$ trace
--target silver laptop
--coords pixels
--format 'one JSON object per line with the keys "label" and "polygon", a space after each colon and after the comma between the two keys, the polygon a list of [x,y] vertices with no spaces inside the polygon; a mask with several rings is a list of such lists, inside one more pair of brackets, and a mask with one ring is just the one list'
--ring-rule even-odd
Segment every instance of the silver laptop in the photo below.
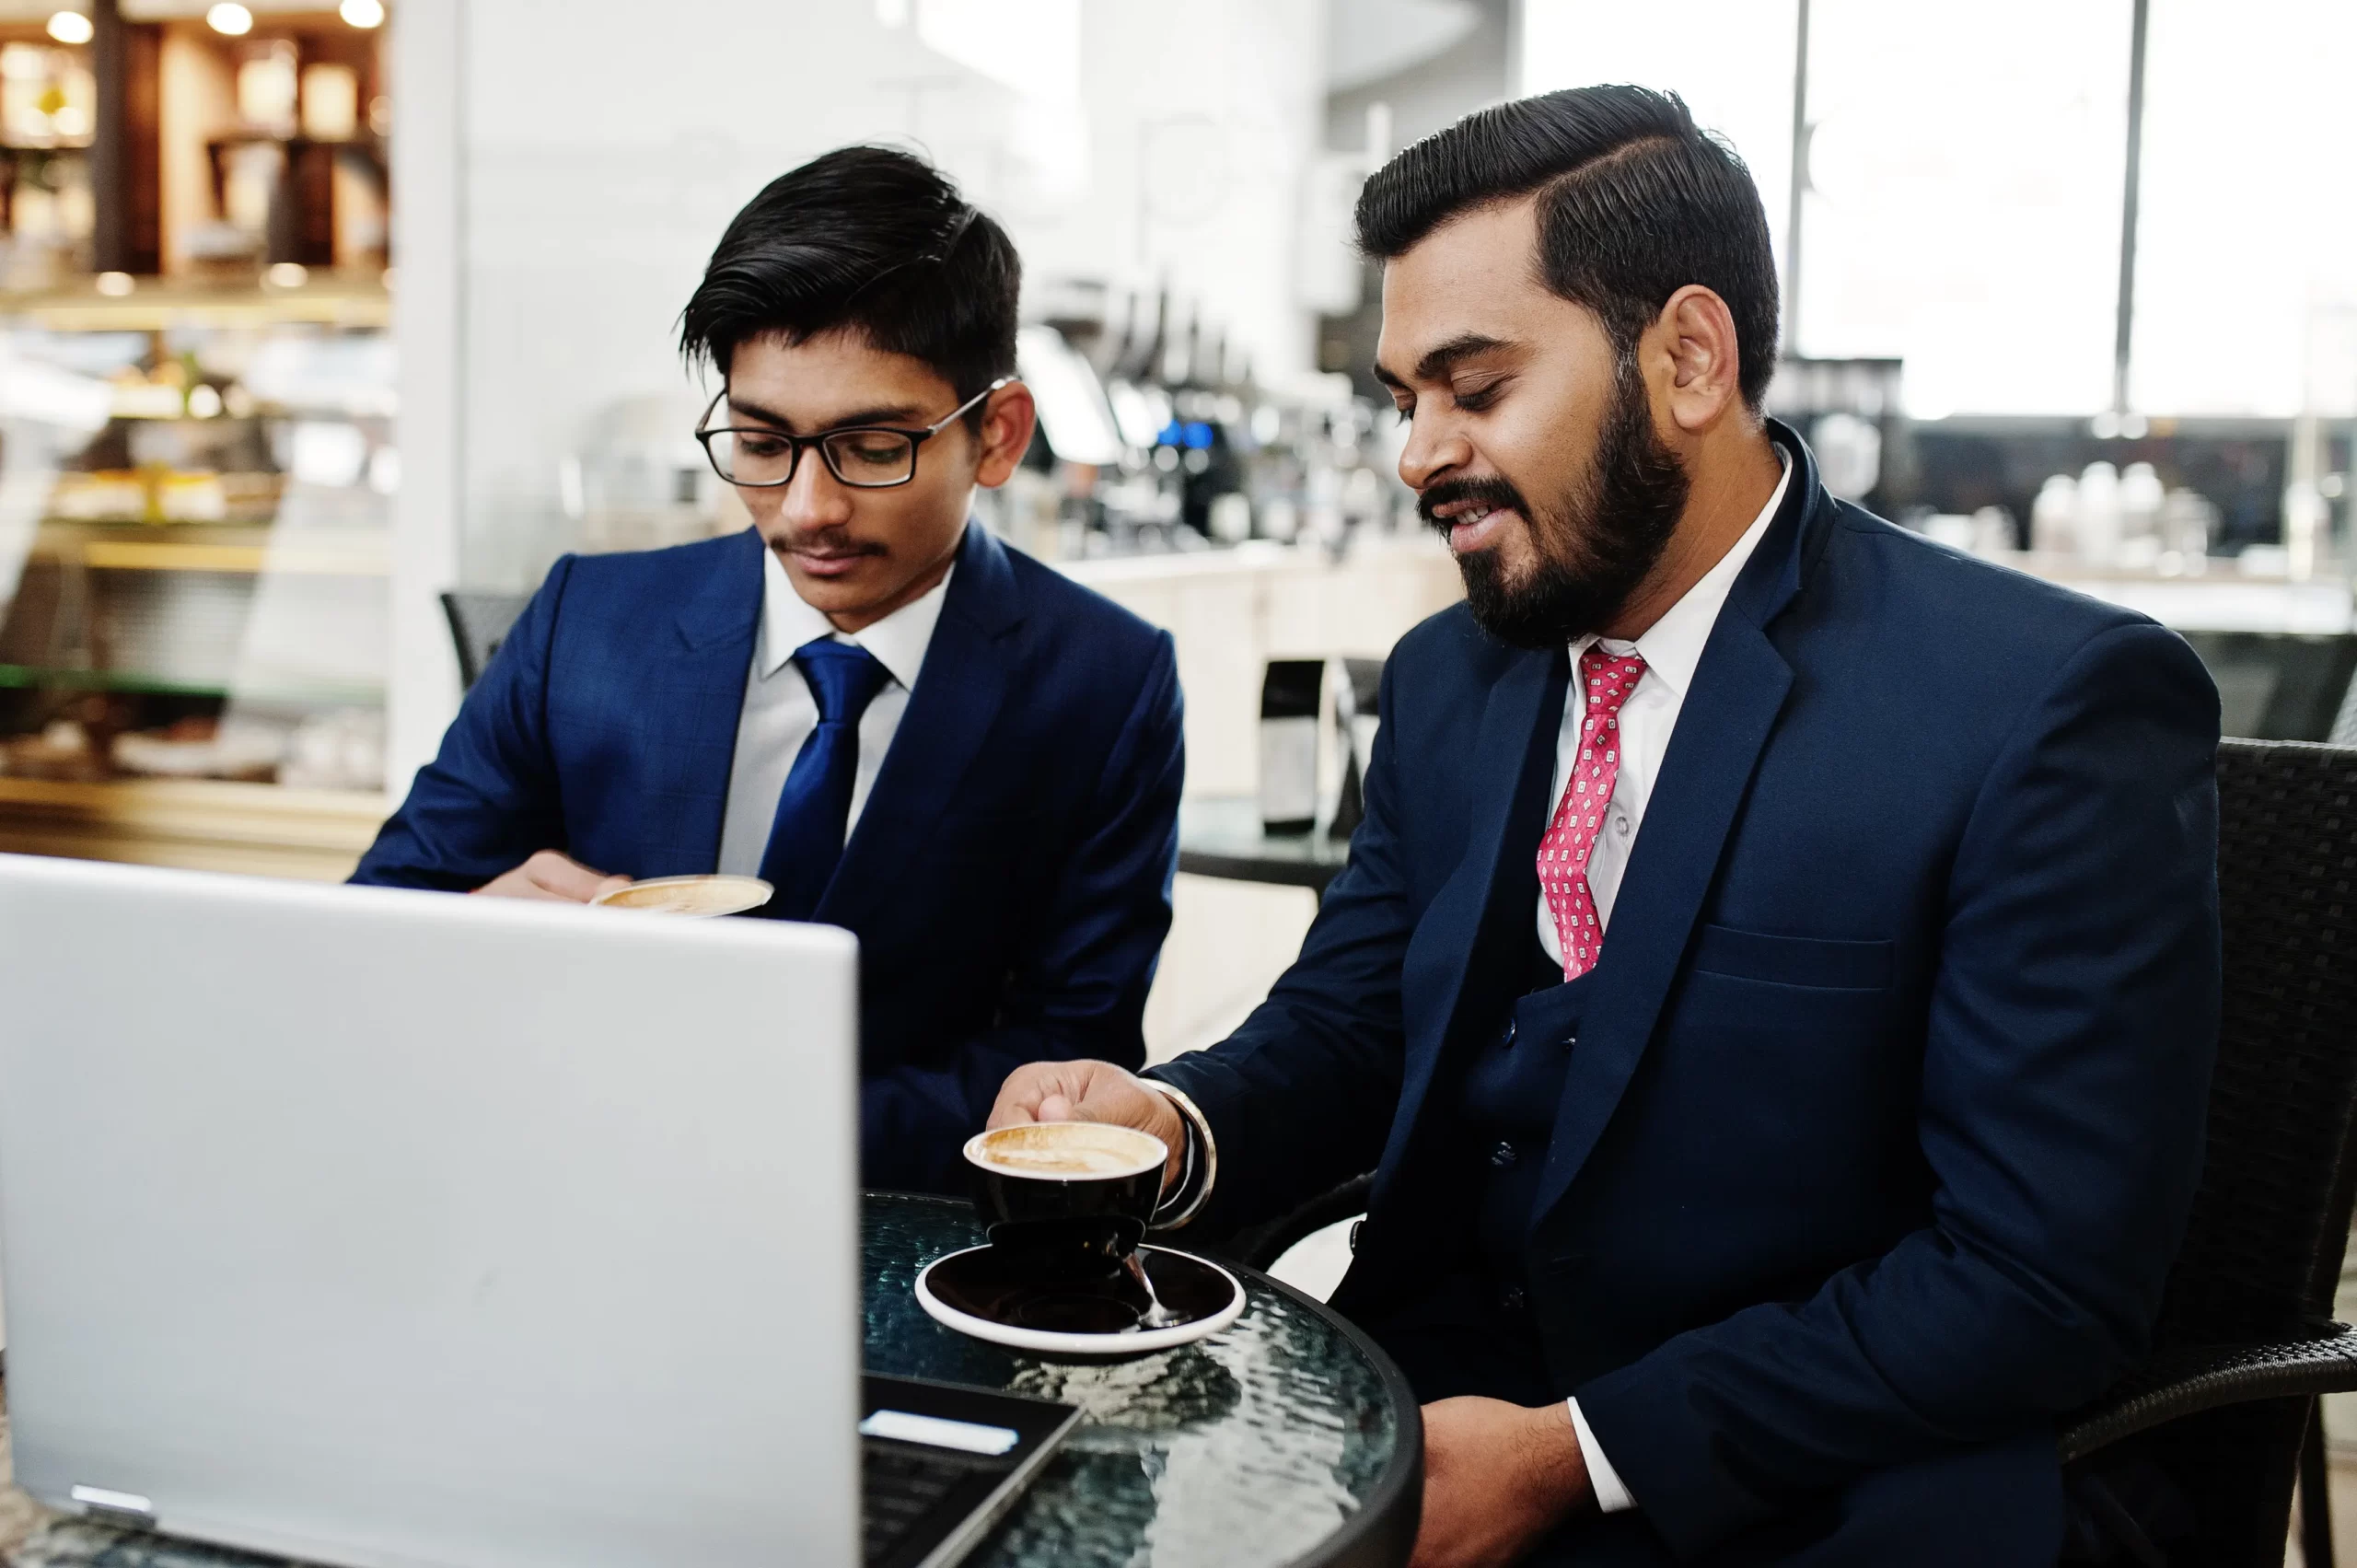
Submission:
{"label": "silver laptop", "polygon": [[856,1276],[855,943],[821,926],[673,917],[0,856],[0,1268],[6,1278],[8,1403],[17,1481],[48,1504],[267,1551],[360,1565],[848,1564],[859,1562],[860,1343]]}

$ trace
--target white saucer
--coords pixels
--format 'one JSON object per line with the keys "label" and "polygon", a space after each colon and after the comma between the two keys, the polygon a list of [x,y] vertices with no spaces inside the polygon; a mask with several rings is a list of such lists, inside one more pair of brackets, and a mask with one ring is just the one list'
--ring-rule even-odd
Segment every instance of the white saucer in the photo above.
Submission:
{"label": "white saucer", "polygon": [[1031,1328],[961,1310],[944,1302],[932,1287],[933,1274],[943,1268],[970,1270],[990,1249],[986,1246],[964,1249],[934,1260],[917,1276],[913,1292],[925,1313],[947,1328],[991,1343],[1045,1355],[1103,1358],[1129,1357],[1170,1349],[1201,1341],[1232,1325],[1245,1306],[1244,1290],[1232,1273],[1208,1260],[1166,1249],[1141,1246],[1139,1252],[1166,1305],[1178,1280],[1165,1281],[1165,1273],[1194,1275],[1199,1285],[1206,1275],[1225,1283],[1228,1295],[1225,1304],[1169,1328],[1113,1332],[1067,1332]]}
{"label": "white saucer", "polygon": [[[695,874],[652,878],[630,883],[591,900],[592,906],[620,909],[629,912],[664,913],[694,918],[709,918],[740,913],[764,906],[775,892],[771,883],[755,877],[715,874]],[[706,891],[719,895],[705,908],[681,907],[667,899]],[[656,895],[655,901],[636,902],[651,893]]]}

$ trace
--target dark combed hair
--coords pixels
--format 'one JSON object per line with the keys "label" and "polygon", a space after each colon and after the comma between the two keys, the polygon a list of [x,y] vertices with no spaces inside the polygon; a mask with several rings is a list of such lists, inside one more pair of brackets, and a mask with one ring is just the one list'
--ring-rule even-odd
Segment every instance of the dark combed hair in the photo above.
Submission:
{"label": "dark combed hair", "polygon": [[1775,366],[1779,328],[1779,287],[1765,215],[1748,170],[1728,145],[1700,129],[1678,97],[1633,86],[1603,86],[1563,90],[1512,101],[1474,113],[1406,148],[1367,181],[1354,209],[1360,246],[1370,257],[1387,261],[1401,255],[1451,218],[1480,206],[1538,194],[1540,273],[1550,290],[1596,313],[1619,351],[1625,355],[1678,288],[1693,284],[1710,288],[1726,302],[1737,331],[1739,387],[1747,404],[1759,408]]}
{"label": "dark combed hair", "polygon": [[835,330],[853,330],[877,350],[913,356],[938,370],[963,401],[1015,369],[1020,262],[1004,228],[968,202],[941,172],[908,152],[876,146],[851,146],[828,153],[772,180],[730,222],[680,319],[681,347],[691,362],[708,361],[725,375],[739,343],[773,333],[797,343]]}

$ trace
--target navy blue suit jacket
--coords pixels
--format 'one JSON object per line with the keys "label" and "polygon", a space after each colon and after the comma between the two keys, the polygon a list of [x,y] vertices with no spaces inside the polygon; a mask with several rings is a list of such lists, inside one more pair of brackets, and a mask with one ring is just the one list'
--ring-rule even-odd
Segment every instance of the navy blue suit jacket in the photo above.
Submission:
{"label": "navy blue suit jacket", "polygon": [[[959,1144],[982,1124],[1003,1077],[1025,1061],[1077,1057],[1142,1062],[1141,1015],[1168,919],[1183,762],[1180,698],[1170,636],[970,525],[924,662],[896,736],[814,919],[850,929],[861,939],[862,1176],[869,1187],[949,1191],[962,1187]],[[740,711],[761,611],[762,542],[752,531],[655,552],[564,558],[555,565],[353,877],[359,882],[467,890],[552,847],[600,870],[640,877],[714,871]]]}
{"label": "navy blue suit jacket", "polygon": [[[1796,436],[1772,429],[1797,461],[1786,500],[1731,591],[1687,696],[1621,884],[1569,1068],[1525,1246],[1529,1301],[1555,1391],[1573,1396],[1650,1526],[1679,1558],[1701,1554],[1889,1467],[2024,1436],[2097,1393],[2143,1349],[2199,1176],[2220,984],[2215,887],[2215,689],[2182,640],[2138,616],[1936,546],[1829,497]],[[1456,608],[1411,632],[1388,660],[1363,822],[1295,965],[1231,1040],[1156,1070],[1201,1103],[1219,1143],[1216,1219],[1245,1223],[1374,1167],[1372,1208],[1337,1306],[1372,1326],[1410,1306],[1470,1218],[1442,1171],[1463,1064],[1501,1022],[1469,998],[1518,991],[1536,941],[1531,856],[1544,823],[1507,819],[1532,736],[1559,725],[1546,698],[1563,653],[1510,650]],[[2061,1516],[2051,1461],[2018,1504]]]}

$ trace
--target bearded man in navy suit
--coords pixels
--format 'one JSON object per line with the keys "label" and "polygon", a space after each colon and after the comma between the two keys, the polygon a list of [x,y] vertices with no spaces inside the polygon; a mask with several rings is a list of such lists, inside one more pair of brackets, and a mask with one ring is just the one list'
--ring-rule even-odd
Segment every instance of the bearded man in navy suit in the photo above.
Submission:
{"label": "bearded man in navy suit", "polygon": [[1169,635],[993,539],[967,517],[975,486],[1004,483],[1032,440],[1035,408],[1015,374],[1019,263],[1006,234],[926,164],[898,151],[856,146],[829,154],[774,180],[732,221],[684,315],[685,346],[724,377],[697,435],[755,518],[749,530],[671,550],[558,561],[353,879],[578,902],[634,878],[719,871],[763,876],[777,890],[762,915],[840,924],[861,938],[862,1179],[871,1188],[958,1190],[962,1141],[980,1130],[997,1083],[1019,1062],[1076,1056],[1142,1062],[1141,1014],[1169,917],[1182,764],[1180,698]]}
{"label": "bearded man in navy suit", "polygon": [[2215,691],[2184,642],[2142,618],[1933,545],[1829,496],[1801,438],[1760,413],[1777,341],[1777,292],[1764,215],[1747,171],[1669,96],[1599,87],[1504,104],[1410,147],[1369,181],[1357,208],[1363,246],[1387,264],[1377,369],[1411,426],[1399,470],[1458,556],[1469,600],[1410,633],[1388,660],[1363,821],[1295,964],[1232,1040],[1137,1077],[1106,1063],[1038,1063],[1010,1076],[993,1121],[1100,1119],[1150,1129],[1172,1147],[1167,1215],[1248,1224],[1373,1168],[1371,1207],[1336,1302],[1391,1351],[1424,1400],[1426,1483],[1418,1564],[2052,1564],[2063,1532],[2054,1423],[2130,1366],[2143,1350],[2198,1179],[2220,984],[2215,887]]}

